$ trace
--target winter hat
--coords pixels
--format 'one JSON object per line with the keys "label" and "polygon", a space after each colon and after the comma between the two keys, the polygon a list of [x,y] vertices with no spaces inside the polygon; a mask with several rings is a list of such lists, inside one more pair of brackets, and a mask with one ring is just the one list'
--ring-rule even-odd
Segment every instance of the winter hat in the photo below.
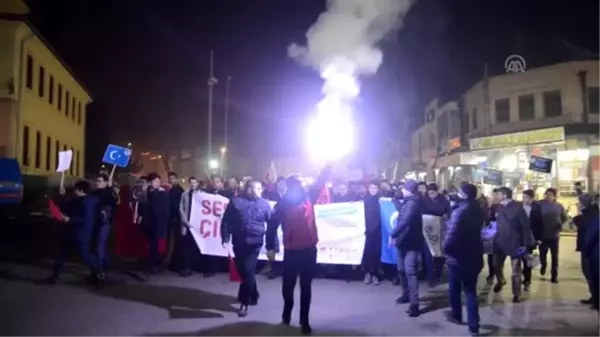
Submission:
{"label": "winter hat", "polygon": [[461,193],[462,192],[465,196],[466,194],[467,199],[472,200],[476,199],[477,195],[477,187],[472,184],[466,183],[465,183],[460,186]]}
{"label": "winter hat", "polygon": [[418,182],[412,179],[407,179],[404,183],[404,184],[403,188],[411,192],[412,193],[416,193],[418,189]]}
{"label": "winter hat", "polygon": [[587,194],[583,194],[578,197],[578,200],[580,204],[582,209],[584,209],[588,207],[592,204],[593,199],[591,195]]}

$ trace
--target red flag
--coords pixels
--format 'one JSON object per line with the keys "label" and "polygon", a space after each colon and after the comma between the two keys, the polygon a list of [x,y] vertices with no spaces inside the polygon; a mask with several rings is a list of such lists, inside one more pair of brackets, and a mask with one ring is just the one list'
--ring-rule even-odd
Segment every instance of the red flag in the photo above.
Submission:
{"label": "red flag", "polygon": [[324,204],[331,203],[331,199],[328,187],[326,186],[328,185],[324,185],[322,188],[318,198],[316,204]]}
{"label": "red flag", "polygon": [[64,217],[58,206],[57,206],[51,198],[48,198],[48,207],[50,211],[52,218],[58,221],[64,221]]}
{"label": "red flag", "polygon": [[229,277],[231,282],[240,283],[243,281],[237,270],[235,262],[231,255],[228,255],[228,261]]}

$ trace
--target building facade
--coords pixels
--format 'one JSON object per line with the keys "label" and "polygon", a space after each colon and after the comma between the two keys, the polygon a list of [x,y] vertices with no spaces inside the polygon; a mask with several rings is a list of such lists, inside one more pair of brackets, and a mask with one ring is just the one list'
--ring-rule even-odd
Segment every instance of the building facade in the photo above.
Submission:
{"label": "building facade", "polygon": [[[447,186],[462,180],[480,181],[483,168],[503,171],[503,184],[514,188],[555,187],[561,196],[573,196],[575,182],[581,182],[586,190],[596,190],[599,183],[598,123],[599,119],[599,62],[594,60],[567,62],[520,72],[485,78],[478,82],[454,102],[444,104],[447,109],[427,107],[424,114],[432,120],[417,130],[413,136],[413,164],[429,167],[435,174],[435,181]],[[529,171],[529,162],[532,155],[552,159],[553,165],[550,174]],[[419,146],[419,139],[425,137],[436,140],[433,145],[426,141],[426,146]],[[426,163],[416,159],[433,155],[434,159]],[[457,125],[460,130],[456,134]]]}
{"label": "building facade", "polygon": [[8,0],[0,2],[0,84],[0,151],[0,156],[18,159],[24,174],[42,176],[48,176],[55,172],[58,162],[58,152],[69,149],[73,151],[72,165],[67,174],[74,177],[84,176],[86,106],[91,102],[91,95],[53,49],[27,20],[27,7],[19,0]]}

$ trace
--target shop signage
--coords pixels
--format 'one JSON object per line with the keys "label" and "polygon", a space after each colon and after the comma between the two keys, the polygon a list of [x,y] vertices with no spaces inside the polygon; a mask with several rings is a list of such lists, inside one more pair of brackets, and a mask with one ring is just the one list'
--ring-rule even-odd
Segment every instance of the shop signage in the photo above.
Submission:
{"label": "shop signage", "polygon": [[532,155],[530,159],[529,170],[537,172],[545,173],[549,174],[550,173],[552,168],[553,160],[549,158],[540,157],[538,156]]}
{"label": "shop signage", "polygon": [[564,127],[554,127],[556,128],[551,128],[507,134],[471,139],[470,141],[470,150],[476,150],[505,147],[529,145],[561,141],[565,140]]}
{"label": "shop signage", "polygon": [[497,186],[502,186],[503,184],[503,172],[499,170],[488,169],[484,169],[483,181],[484,183],[485,184]]}

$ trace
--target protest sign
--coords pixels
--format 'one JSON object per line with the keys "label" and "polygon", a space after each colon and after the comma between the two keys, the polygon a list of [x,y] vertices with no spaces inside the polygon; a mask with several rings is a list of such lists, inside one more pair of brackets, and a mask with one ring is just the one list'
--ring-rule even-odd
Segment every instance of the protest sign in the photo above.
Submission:
{"label": "protest sign", "polygon": [[344,203],[322,204],[314,206],[315,214],[315,219],[319,237],[317,263],[332,264],[360,265],[362,258],[365,242],[365,227],[364,204],[361,202]]}
{"label": "protest sign", "polygon": [[[317,261],[321,263],[357,265],[361,262],[365,239],[364,204],[360,203],[350,203],[315,205],[315,219],[319,233],[318,254]],[[193,195],[190,221],[192,227],[191,232],[201,252],[208,255],[227,257],[229,253],[222,246],[222,241],[220,232],[221,222],[230,199],[221,196],[205,193],[197,193]],[[283,258],[283,234],[281,228],[278,228],[278,236],[280,245],[276,260],[280,262]],[[259,260],[267,260],[265,246],[259,256]],[[274,203],[270,202],[272,208]]]}
{"label": "protest sign", "polygon": [[442,217],[430,215],[423,215],[423,234],[426,242],[433,257],[443,257],[442,244],[442,225],[443,221]]}
{"label": "protest sign", "polygon": [[391,198],[380,198],[379,202],[380,204],[382,239],[381,262],[383,263],[396,265],[398,261],[398,253],[397,249],[394,245],[390,246],[389,243],[390,235],[397,222],[398,213],[394,204]]}
{"label": "protest sign", "polygon": [[[221,224],[226,208],[229,203],[229,199],[223,196],[205,193],[194,193],[192,200],[190,220],[191,227],[191,232],[202,254],[225,257],[229,254],[233,255],[233,252],[229,252],[222,247],[221,230]],[[261,260],[267,260],[266,253],[266,249],[264,245],[258,258]],[[280,245],[280,254],[276,254],[276,260],[280,262],[283,258],[283,247]],[[278,231],[279,242],[282,246],[282,233],[281,228]],[[275,203],[270,201],[271,208]]]}

